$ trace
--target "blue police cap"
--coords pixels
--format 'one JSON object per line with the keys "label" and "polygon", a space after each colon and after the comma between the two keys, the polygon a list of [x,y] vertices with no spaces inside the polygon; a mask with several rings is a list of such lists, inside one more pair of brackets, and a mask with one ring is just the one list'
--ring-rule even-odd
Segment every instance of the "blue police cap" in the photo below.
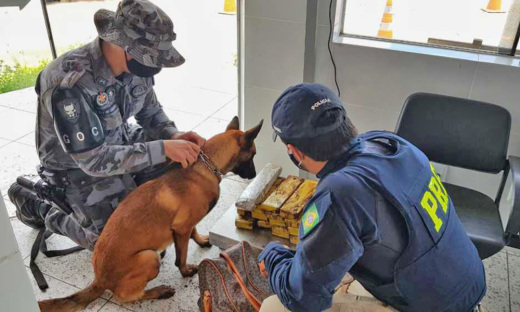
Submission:
{"label": "blue police cap", "polygon": [[272,112],[273,140],[279,135],[285,143],[290,143],[315,160],[323,160],[332,158],[346,149],[349,143],[349,135],[346,111],[339,97],[331,90],[323,85],[315,83],[303,83],[290,87],[284,91],[274,104]]}

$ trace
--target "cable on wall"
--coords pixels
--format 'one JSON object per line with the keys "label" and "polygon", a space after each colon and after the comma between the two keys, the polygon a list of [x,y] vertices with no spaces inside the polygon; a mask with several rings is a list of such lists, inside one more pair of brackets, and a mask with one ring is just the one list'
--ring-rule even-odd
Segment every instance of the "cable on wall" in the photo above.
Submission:
{"label": "cable on wall", "polygon": [[342,96],[341,95],[341,91],[338,83],[337,74],[337,69],[335,61],[333,56],[331,47],[333,32],[333,28],[332,9],[332,5],[334,0],[330,0],[329,9],[329,32],[328,49],[332,64],[333,64],[334,74],[334,79],[335,83],[338,93],[338,97]]}

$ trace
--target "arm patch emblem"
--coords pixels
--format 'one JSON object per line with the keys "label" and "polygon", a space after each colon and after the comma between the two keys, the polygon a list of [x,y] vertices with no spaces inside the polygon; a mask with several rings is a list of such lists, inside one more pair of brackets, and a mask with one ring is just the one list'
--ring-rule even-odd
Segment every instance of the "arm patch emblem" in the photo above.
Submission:
{"label": "arm patch emblem", "polygon": [[64,117],[68,120],[72,122],[75,122],[79,117],[79,105],[77,100],[76,99],[72,99],[68,98],[70,99],[64,99],[62,102],[58,104],[58,108],[63,116]]}
{"label": "arm patch emblem", "polygon": [[141,84],[134,87],[133,88],[131,92],[132,96],[134,97],[138,97],[144,94],[148,91],[148,87],[147,89],[146,85]]}
{"label": "arm patch emblem", "polygon": [[313,203],[311,207],[307,210],[302,219],[303,228],[304,232],[303,235],[305,235],[311,230],[319,223],[320,219],[320,217],[315,203]]}

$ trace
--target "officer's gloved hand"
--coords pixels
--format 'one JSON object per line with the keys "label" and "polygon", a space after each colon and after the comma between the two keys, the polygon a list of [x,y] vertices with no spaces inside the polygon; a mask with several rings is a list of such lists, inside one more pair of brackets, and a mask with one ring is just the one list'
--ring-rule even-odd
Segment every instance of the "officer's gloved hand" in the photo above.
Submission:
{"label": "officer's gloved hand", "polygon": [[189,141],[183,140],[163,140],[165,155],[174,162],[177,162],[181,164],[183,168],[187,168],[192,165],[197,161],[200,150],[200,147],[196,144]]}
{"label": "officer's gloved hand", "polygon": [[206,139],[205,139],[195,132],[191,131],[187,132],[179,132],[174,134],[171,139],[174,140],[184,140],[189,141],[198,145],[199,147],[203,147],[206,141]]}

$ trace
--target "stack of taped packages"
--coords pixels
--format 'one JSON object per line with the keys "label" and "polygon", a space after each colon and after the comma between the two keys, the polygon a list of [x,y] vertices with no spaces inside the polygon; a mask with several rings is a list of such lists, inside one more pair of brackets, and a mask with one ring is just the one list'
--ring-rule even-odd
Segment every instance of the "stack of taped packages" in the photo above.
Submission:
{"label": "stack of taped packages", "polygon": [[236,203],[237,211],[237,217],[235,221],[236,227],[243,229],[253,230],[257,228],[270,230],[272,235],[288,239],[293,245],[299,242],[298,235],[301,217],[306,204],[315,192],[317,181],[307,180],[294,176],[289,176],[285,178],[280,177],[281,167],[273,164],[269,164],[264,167],[239,198]]}

